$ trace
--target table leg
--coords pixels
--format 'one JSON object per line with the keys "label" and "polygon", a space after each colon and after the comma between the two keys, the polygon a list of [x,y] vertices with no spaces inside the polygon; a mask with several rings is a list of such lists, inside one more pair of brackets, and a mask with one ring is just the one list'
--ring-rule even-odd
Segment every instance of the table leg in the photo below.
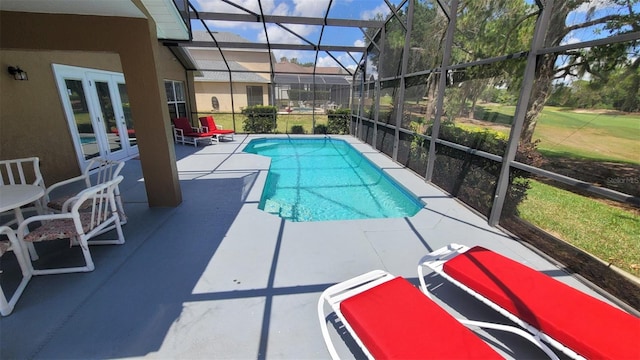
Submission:
{"label": "table leg", "polygon": [[[24,260],[31,261],[35,261],[39,259],[39,257],[37,253],[33,244],[34,243],[28,242],[27,245],[27,249],[31,259],[26,259]],[[15,214],[17,222],[18,226],[19,225],[24,221],[24,217],[23,216],[20,208],[19,207],[15,209]]]}

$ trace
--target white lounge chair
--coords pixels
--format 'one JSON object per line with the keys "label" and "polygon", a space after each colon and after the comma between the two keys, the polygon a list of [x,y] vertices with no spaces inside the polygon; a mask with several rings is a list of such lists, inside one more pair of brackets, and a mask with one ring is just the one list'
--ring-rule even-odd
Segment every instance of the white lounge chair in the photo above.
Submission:
{"label": "white lounge chair", "polygon": [[427,255],[421,259],[418,268],[419,279],[422,290],[428,294],[428,289],[424,277],[424,270],[429,269],[440,275],[528,331],[537,339],[554,347],[572,358],[629,359],[640,359],[640,319],[533,269],[497,253],[481,247],[470,248],[462,245],[451,244]]}
{"label": "white lounge chair", "polygon": [[[93,271],[94,265],[89,249],[89,244],[123,244],[125,240],[120,223],[119,214],[115,200],[114,193],[116,188],[124,177],[118,176],[113,180],[93,186],[84,190],[66,202],[61,213],[34,216],[26,219],[18,228],[18,237],[21,244],[64,239],[69,239],[72,245],[80,245],[84,258],[85,266],[47,269],[34,269],[30,260],[27,265],[32,275]],[[104,229],[115,227],[117,239],[101,240],[89,240],[98,235],[104,233]],[[39,223],[40,227],[33,227]],[[25,259],[29,257],[25,253]]]}
{"label": "white lounge chair", "polygon": [[536,344],[535,339],[523,330],[502,325],[474,321],[458,320],[448,313],[404,278],[394,276],[382,270],[375,270],[329,287],[322,294],[318,303],[318,315],[323,337],[332,360],[341,358],[333,345],[327,325],[328,319],[325,313],[325,303],[329,304],[332,310],[368,358],[401,359],[479,359],[502,358],[502,356],[464,325],[510,331],[519,335]]}

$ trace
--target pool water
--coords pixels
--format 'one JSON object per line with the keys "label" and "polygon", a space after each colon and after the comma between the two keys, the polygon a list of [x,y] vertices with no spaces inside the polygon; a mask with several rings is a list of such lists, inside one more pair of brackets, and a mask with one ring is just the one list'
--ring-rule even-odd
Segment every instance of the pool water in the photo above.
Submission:
{"label": "pool water", "polygon": [[93,136],[87,136],[83,137],[80,137],[80,140],[81,144],[91,144],[96,142],[96,138]]}
{"label": "pool water", "polygon": [[327,138],[321,139],[290,139],[254,139],[248,145],[243,151],[270,157],[272,161],[259,206],[260,209],[294,222],[406,217],[413,216],[424,206],[422,202],[395,182],[345,141]]}

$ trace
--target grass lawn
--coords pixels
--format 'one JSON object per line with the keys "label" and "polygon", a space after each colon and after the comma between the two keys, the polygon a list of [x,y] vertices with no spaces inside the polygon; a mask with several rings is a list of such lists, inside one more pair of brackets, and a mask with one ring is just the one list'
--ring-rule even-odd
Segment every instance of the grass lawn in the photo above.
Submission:
{"label": "grass lawn", "polygon": [[[626,210],[595,199],[583,196],[536,181],[531,181],[531,188],[527,193],[527,198],[519,207],[520,217],[555,236],[604,260],[640,278],[640,211]],[[636,114],[625,114],[603,111],[582,111],[546,106],[542,112],[533,137],[541,140],[537,148],[545,157],[558,157],[581,160],[592,160],[631,164],[640,164],[640,116]],[[482,104],[475,114],[475,118],[497,124],[508,124],[514,113],[516,107],[496,104]],[[456,125],[465,128],[483,128],[487,126],[462,122]],[[492,130],[501,131],[499,127],[493,125]]]}
{"label": "grass lawn", "polygon": [[640,115],[608,113],[571,111],[553,107],[546,107],[542,113],[534,135],[534,139],[540,139],[539,150],[546,156],[558,156],[640,164]]}
{"label": "grass lawn", "polygon": [[[578,159],[619,162],[636,164],[640,164],[640,114],[624,114],[602,111],[582,111],[546,106],[540,116],[533,138],[541,140],[537,149],[544,155],[550,157],[567,157]],[[475,118],[500,124],[508,124],[514,113],[516,107],[507,105],[491,104],[481,104],[476,112]]]}
{"label": "grass lawn", "polygon": [[[276,133],[292,133],[291,128],[294,126],[302,126],[306,134],[311,134],[313,117],[311,114],[296,114],[293,113],[285,115],[280,113],[277,117],[277,122]],[[217,125],[221,125],[225,129],[234,129],[233,122],[233,116],[229,113],[215,113],[213,115]],[[245,118],[242,114],[235,114],[235,128],[236,132],[240,133],[244,132],[243,127],[243,122]],[[315,117],[316,125],[322,124],[327,126],[328,120],[327,115],[323,114],[316,114]],[[212,114],[198,114],[198,116],[206,116]]]}
{"label": "grass lawn", "polygon": [[532,180],[530,189],[527,193],[527,198],[518,208],[521,218],[578,247],[640,278],[640,213],[628,211],[608,205],[602,202]]}

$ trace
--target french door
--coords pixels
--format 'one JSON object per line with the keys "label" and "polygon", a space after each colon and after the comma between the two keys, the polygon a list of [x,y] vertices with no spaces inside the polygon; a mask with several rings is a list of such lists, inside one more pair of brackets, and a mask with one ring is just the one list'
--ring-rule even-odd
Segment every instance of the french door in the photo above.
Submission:
{"label": "french door", "polygon": [[138,155],[138,150],[124,77],[121,73],[111,72],[54,64],[53,69],[70,130],[80,165],[83,169],[90,159],[98,156],[105,159],[118,160],[129,158]]}

